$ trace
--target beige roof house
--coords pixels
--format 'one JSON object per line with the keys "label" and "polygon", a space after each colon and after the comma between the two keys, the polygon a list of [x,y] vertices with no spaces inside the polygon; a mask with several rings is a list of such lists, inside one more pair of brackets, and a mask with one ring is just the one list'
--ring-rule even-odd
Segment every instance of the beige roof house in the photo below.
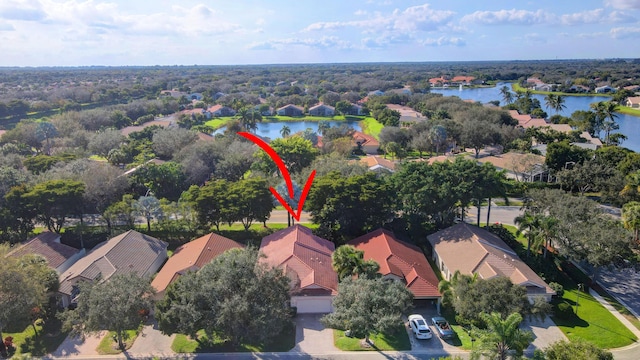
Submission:
{"label": "beige roof house", "polygon": [[20,257],[29,254],[34,254],[42,256],[47,262],[49,266],[55,270],[60,274],[66,270],[81,257],[85,254],[85,249],[80,250],[64,244],[60,243],[61,235],[47,230],[28,241],[17,247],[6,255],[10,257]]}
{"label": "beige roof house", "polygon": [[518,125],[524,128],[535,127],[543,127],[549,125],[544,119],[538,118],[533,118],[528,114],[521,114],[516,110],[508,110],[511,117],[518,121]]}
{"label": "beige roof house", "polygon": [[59,293],[63,307],[71,304],[78,293],[77,284],[82,281],[106,281],[114,275],[130,273],[135,273],[141,276],[150,276],[156,272],[167,258],[167,243],[147,235],[133,230],[130,230],[99,244],[84,257],[80,259],[61,275]]}
{"label": "beige roof house", "polygon": [[498,276],[509,277],[514,284],[524,286],[527,290],[527,294],[530,300],[536,297],[544,297],[548,302],[555,293],[536,273],[523,262],[513,250],[506,245],[503,240],[488,231],[466,223],[460,223],[430,235],[426,236],[433,249],[433,259],[442,273],[445,279],[450,279],[457,270],[464,275],[471,275],[477,273],[481,279],[488,279]]}
{"label": "beige roof house", "polygon": [[360,162],[366,165],[370,171],[380,171],[382,170],[390,172],[395,172],[396,167],[396,163],[392,161],[377,155],[370,155],[361,157]]}
{"label": "beige roof house", "polygon": [[291,305],[297,308],[298,313],[327,313],[332,311],[332,299],[337,294],[338,284],[338,277],[331,265],[331,256],[336,246],[330,241],[314,235],[310,229],[298,224],[269,235],[263,238],[260,247],[261,252],[267,257],[260,260],[270,265],[281,268],[292,279],[292,289],[294,293],[291,299]]}
{"label": "beige roof house", "polygon": [[221,254],[230,249],[237,248],[244,248],[244,245],[222,236],[214,233],[210,233],[201,237],[191,241],[177,248],[173,254],[154,278],[151,284],[157,291],[157,297],[162,297],[168,285],[182,275],[190,271],[197,271]]}

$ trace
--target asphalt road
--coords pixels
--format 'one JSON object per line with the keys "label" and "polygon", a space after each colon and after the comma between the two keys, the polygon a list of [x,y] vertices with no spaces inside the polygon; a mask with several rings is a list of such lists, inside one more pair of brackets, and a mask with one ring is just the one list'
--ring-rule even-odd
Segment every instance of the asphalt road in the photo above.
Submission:
{"label": "asphalt road", "polygon": [[[519,206],[497,206],[493,205],[491,208],[489,223],[499,223],[511,225],[515,225],[514,219],[523,213]],[[465,222],[476,224],[477,222],[477,208],[475,207],[467,209],[465,217]],[[485,226],[487,219],[487,211],[488,207],[482,206],[480,214],[480,226]]]}

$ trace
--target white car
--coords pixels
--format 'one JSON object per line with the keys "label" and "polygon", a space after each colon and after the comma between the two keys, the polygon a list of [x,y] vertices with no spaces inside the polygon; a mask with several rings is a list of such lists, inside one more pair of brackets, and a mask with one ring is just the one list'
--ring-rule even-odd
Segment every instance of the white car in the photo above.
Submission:
{"label": "white car", "polygon": [[432,333],[427,323],[422,315],[417,314],[413,314],[408,317],[410,326],[414,334],[417,339],[432,339]]}

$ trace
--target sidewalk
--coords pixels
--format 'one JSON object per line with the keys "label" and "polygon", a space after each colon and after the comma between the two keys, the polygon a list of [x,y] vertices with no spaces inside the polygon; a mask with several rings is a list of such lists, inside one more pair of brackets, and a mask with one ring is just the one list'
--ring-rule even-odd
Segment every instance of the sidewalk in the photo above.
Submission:
{"label": "sidewalk", "polygon": [[597,292],[590,288],[589,293],[597,300],[610,312],[624,325],[635,335],[640,339],[640,330],[637,328],[628,320],[621,314],[610,304],[597,293]]}

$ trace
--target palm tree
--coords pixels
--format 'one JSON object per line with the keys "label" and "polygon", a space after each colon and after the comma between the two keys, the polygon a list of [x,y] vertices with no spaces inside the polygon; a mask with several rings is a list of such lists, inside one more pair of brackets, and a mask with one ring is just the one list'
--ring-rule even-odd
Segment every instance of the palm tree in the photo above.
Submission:
{"label": "palm tree", "polygon": [[501,93],[503,97],[504,102],[507,104],[511,104],[514,100],[514,96],[513,94],[507,86],[503,86],[500,90]]}
{"label": "palm tree", "polygon": [[532,245],[536,238],[538,234],[540,223],[540,215],[532,213],[526,210],[525,213],[515,218],[515,222],[518,226],[520,232],[526,232],[527,238],[527,251],[526,256],[529,257]]}
{"label": "palm tree", "polygon": [[328,122],[324,121],[320,121],[318,124],[318,132],[321,136],[322,135],[324,134],[326,130],[330,128],[330,124]]}
{"label": "palm tree", "polygon": [[622,209],[622,217],[623,223],[625,228],[633,231],[634,237],[634,241],[638,242],[640,226],[640,202],[632,201],[625,204]]}
{"label": "palm tree", "polygon": [[558,101],[558,97],[556,94],[550,93],[544,98],[545,102],[545,105],[548,111],[550,109],[555,109]]}
{"label": "palm tree", "polygon": [[290,135],[291,131],[290,127],[286,125],[283,125],[280,131],[281,136],[284,138],[288,137]]}
{"label": "palm tree", "polygon": [[556,112],[557,115],[558,113],[566,108],[565,102],[565,98],[563,96],[557,95],[556,98],[556,102],[554,108],[554,109]]}
{"label": "palm tree", "polygon": [[604,120],[603,127],[606,133],[605,138],[605,143],[609,146],[611,142],[610,137],[610,132],[614,130],[618,130],[619,126],[616,122],[616,118],[619,116],[615,113],[617,106],[614,102],[609,101],[604,103],[602,107],[602,114],[605,119],[609,119],[609,121]]}
{"label": "palm tree", "polygon": [[338,274],[340,280],[353,276],[357,276],[372,279],[378,277],[380,266],[374,259],[364,260],[364,252],[350,245],[344,245],[337,248],[332,255],[332,267]]}
{"label": "palm tree", "polygon": [[540,234],[544,243],[543,258],[546,259],[548,251],[557,235],[557,228],[559,221],[555,217],[549,216],[543,216],[540,220]]}
{"label": "palm tree", "polygon": [[498,313],[489,314],[483,313],[480,316],[486,324],[487,328],[481,330],[477,328],[473,330],[473,336],[477,339],[479,344],[472,352],[472,359],[477,359],[482,358],[504,360],[521,358],[524,350],[533,341],[534,337],[532,332],[519,329],[519,325],[523,319],[519,313],[512,313],[505,319]]}

